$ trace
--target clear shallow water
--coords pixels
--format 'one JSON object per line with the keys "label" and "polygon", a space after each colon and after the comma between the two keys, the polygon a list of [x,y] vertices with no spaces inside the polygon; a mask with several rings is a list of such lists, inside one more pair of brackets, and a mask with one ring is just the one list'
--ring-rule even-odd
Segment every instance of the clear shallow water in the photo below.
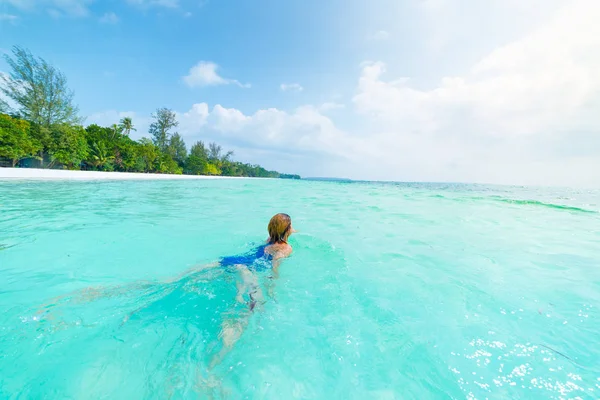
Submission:
{"label": "clear shallow water", "polygon": [[[147,182],[0,182],[0,398],[147,399],[245,398],[386,399],[485,399],[595,399],[600,397],[600,192],[454,185],[297,182],[274,180],[229,180],[225,181]],[[234,275],[215,268],[188,274],[184,271],[248,249],[265,238],[267,221],[275,212],[289,212],[299,233],[291,238],[295,255],[284,262],[271,299],[246,320],[245,307],[236,303]],[[209,373],[208,365],[221,348],[219,336],[225,321],[248,321],[240,340]],[[264,287],[270,280],[259,277]]]}

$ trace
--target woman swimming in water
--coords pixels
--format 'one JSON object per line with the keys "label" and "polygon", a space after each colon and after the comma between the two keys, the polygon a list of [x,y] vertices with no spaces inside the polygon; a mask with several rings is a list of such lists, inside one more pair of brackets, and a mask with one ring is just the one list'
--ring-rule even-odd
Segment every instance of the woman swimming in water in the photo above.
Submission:
{"label": "woman swimming in water", "polygon": [[[268,225],[269,238],[267,240],[266,244],[260,246],[253,252],[247,254],[236,256],[223,257],[220,262],[221,266],[238,265],[236,264],[253,265],[255,261],[265,258],[272,261],[277,261],[290,255],[292,251],[292,247],[287,242],[290,235],[295,231],[292,226],[291,218],[288,214],[280,213],[272,217]],[[273,269],[277,266],[273,264]]]}
{"label": "woman swimming in water", "polygon": [[[236,300],[240,303],[244,303],[244,295],[247,294],[249,298],[247,302],[249,310],[245,312],[233,312],[231,318],[224,318],[219,335],[223,345],[221,351],[213,356],[209,369],[214,368],[231,349],[240,337],[248,323],[250,315],[254,310],[257,304],[264,304],[264,298],[257,277],[254,273],[271,268],[273,273],[271,279],[277,278],[279,274],[278,270],[282,259],[292,254],[292,248],[287,241],[291,234],[295,232],[289,214],[280,213],[273,216],[268,225],[269,237],[265,243],[253,251],[242,255],[223,257],[218,265],[232,269],[238,273],[237,292]],[[272,298],[273,286],[269,284],[269,292]]]}
{"label": "woman swimming in water", "polygon": [[280,213],[273,216],[268,225],[269,238],[267,240],[266,244],[260,246],[253,251],[242,255],[223,257],[219,264],[222,266],[231,268],[240,274],[240,280],[237,285],[238,291],[236,301],[243,302],[243,295],[248,292],[250,310],[252,311],[258,302],[263,302],[262,290],[258,284],[258,278],[252,273],[272,268],[273,274],[272,278],[277,278],[279,265],[282,259],[289,256],[292,252],[292,248],[287,242],[290,235],[295,232],[292,226],[291,218],[288,214]]}
{"label": "woman swimming in water", "polygon": [[[292,248],[288,243],[289,236],[295,232],[289,214],[280,213],[272,216],[267,228],[269,236],[266,242],[250,252],[242,255],[222,257],[218,262],[190,269],[176,277],[159,282],[140,282],[133,284],[108,288],[91,288],[83,289],[74,296],[73,294],[63,295],[53,299],[37,311],[46,318],[52,318],[50,311],[63,302],[87,302],[111,297],[130,296],[137,291],[152,294],[152,300],[127,314],[123,319],[121,325],[125,324],[135,315],[168,297],[172,293],[178,291],[187,291],[194,288],[199,279],[204,280],[209,275],[213,275],[214,278],[232,276],[226,272],[235,272],[237,292],[235,305],[222,314],[221,328],[218,336],[223,345],[221,351],[212,357],[211,368],[217,365],[240,337],[257,305],[261,305],[265,302],[259,282],[259,275],[264,271],[272,271],[266,284],[269,294],[273,298],[273,281],[278,277],[281,260],[292,254]],[[239,305],[244,303],[248,305],[241,310]],[[160,292],[158,298],[153,295]],[[217,270],[223,268],[222,272]]]}

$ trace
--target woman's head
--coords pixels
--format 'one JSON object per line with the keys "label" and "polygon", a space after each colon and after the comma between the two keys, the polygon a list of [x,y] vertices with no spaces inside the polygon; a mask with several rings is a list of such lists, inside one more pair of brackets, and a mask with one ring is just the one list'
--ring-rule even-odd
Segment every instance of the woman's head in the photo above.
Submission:
{"label": "woman's head", "polygon": [[288,214],[280,213],[273,216],[270,221],[268,225],[269,239],[269,244],[282,243],[286,243],[289,237],[293,231],[291,218]]}

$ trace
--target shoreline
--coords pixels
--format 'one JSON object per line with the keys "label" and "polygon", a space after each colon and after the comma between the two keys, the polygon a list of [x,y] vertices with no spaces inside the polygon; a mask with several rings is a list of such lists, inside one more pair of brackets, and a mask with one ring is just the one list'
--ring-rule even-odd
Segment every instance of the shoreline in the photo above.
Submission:
{"label": "shoreline", "polygon": [[5,180],[198,180],[207,179],[211,180],[218,179],[250,179],[250,177],[209,176],[201,175],[183,175],[143,173],[116,172],[94,171],[66,170],[27,168],[0,168],[0,181]]}

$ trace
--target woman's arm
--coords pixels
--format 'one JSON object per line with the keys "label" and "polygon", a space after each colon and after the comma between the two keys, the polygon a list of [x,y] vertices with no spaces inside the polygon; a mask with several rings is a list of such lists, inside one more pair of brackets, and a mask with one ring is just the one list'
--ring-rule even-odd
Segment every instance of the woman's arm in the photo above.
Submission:
{"label": "woman's arm", "polygon": [[269,296],[275,300],[274,292],[275,280],[279,278],[279,267],[283,259],[288,257],[292,254],[292,249],[289,245],[284,249],[282,249],[273,253],[272,256],[273,257],[272,262],[272,274],[269,278],[268,287],[267,293],[268,291]]}
{"label": "woman's arm", "polygon": [[272,264],[272,272],[273,270],[272,277],[274,279],[278,279],[279,277],[279,268],[282,258],[277,258],[279,259],[273,259]]}

